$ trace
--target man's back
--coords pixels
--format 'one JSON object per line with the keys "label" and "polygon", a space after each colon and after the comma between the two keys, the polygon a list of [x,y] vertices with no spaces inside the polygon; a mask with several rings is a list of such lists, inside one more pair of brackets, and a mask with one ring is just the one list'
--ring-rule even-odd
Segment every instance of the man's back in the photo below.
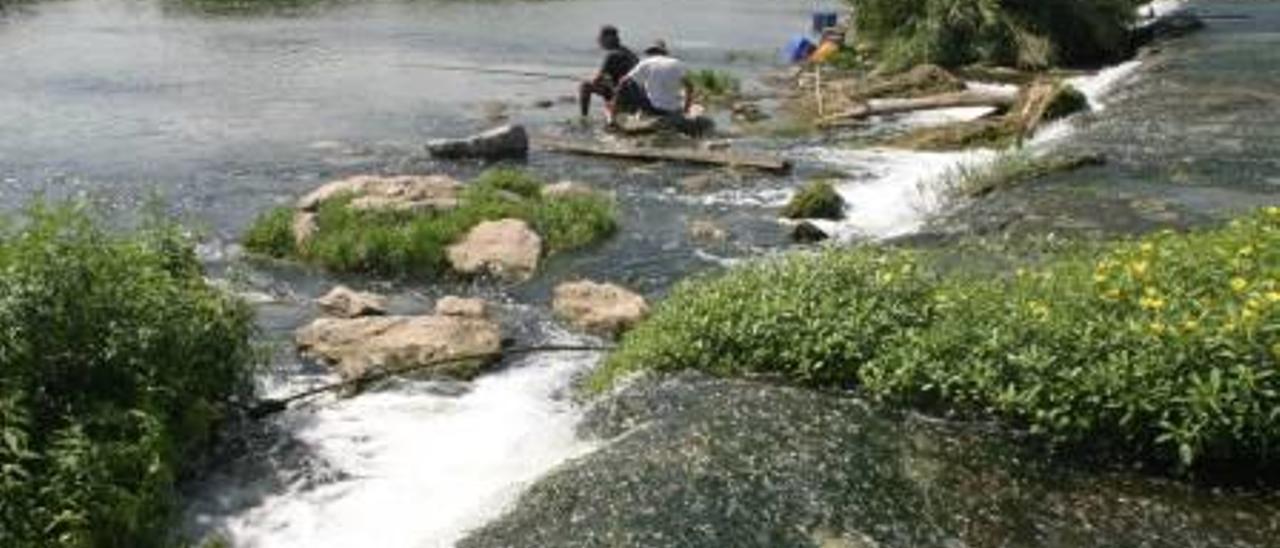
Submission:
{"label": "man's back", "polygon": [[652,105],[661,110],[672,113],[678,113],[683,111],[684,98],[683,93],[683,84],[687,71],[684,63],[673,57],[665,55],[655,55],[646,58],[639,63],[631,73],[630,77],[643,87]]}
{"label": "man's back", "polygon": [[625,47],[619,45],[618,47],[609,49],[606,54],[603,64],[601,68],[601,72],[609,77],[615,85],[623,79],[637,65],[639,61],[636,55],[630,50]]}

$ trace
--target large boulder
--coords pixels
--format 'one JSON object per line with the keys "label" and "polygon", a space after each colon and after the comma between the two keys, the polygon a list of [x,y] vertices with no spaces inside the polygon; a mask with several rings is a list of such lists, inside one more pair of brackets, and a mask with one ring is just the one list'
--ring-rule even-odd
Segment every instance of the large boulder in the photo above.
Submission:
{"label": "large boulder", "polygon": [[371,293],[354,291],[348,287],[339,285],[315,302],[328,315],[341,318],[353,318],[387,314],[387,301],[385,297]]}
{"label": "large boulder", "polygon": [[352,196],[351,208],[363,210],[422,211],[453,209],[458,206],[461,184],[453,178],[443,175],[417,176],[382,176],[360,175],[326,184],[312,191],[299,200],[296,206],[302,212],[315,212],[325,202],[341,196]]}
{"label": "large boulder", "polygon": [[1117,464],[1092,472],[1089,465],[1047,466],[1043,449],[1001,429],[881,410],[844,392],[787,388],[767,381],[722,380],[689,373],[638,378],[592,403],[577,429],[600,448],[564,463],[530,484],[503,515],[469,532],[458,548],[569,547],[641,548],[675,546],[685,548],[988,547],[1275,546],[1279,505],[1276,497],[1245,490],[1205,488],[1142,475]]}
{"label": "large boulder", "polygon": [[429,365],[439,360],[474,356],[496,356],[501,349],[500,326],[488,320],[464,317],[431,315],[427,316],[376,316],[350,319],[340,318],[321,318],[299,330],[295,336],[295,342],[302,355],[333,365],[344,379],[352,380],[361,378],[373,371],[422,367],[413,373],[465,379],[473,378],[491,358],[479,358],[463,362]]}
{"label": "large boulder", "polygon": [[577,327],[590,332],[602,335],[615,336],[637,324],[649,314],[649,306],[643,297],[621,287],[611,284],[602,284],[589,281],[579,281],[561,284],[554,289],[553,309],[555,313]]}
{"label": "large boulder", "polygon": [[472,228],[461,241],[448,247],[445,253],[454,271],[467,275],[491,274],[505,279],[518,281],[528,279],[536,271],[542,251],[542,240],[524,221],[516,219],[484,222]]}
{"label": "large boulder", "polygon": [[475,158],[479,159],[494,160],[526,157],[529,149],[529,137],[524,127],[519,125],[506,125],[463,139],[439,139],[430,141],[427,145],[427,150],[433,157],[447,159]]}

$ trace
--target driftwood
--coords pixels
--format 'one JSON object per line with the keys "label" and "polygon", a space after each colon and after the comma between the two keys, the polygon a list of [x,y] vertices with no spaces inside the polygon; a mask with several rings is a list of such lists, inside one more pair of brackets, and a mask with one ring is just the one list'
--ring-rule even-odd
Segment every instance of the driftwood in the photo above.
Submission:
{"label": "driftwood", "polygon": [[897,114],[925,110],[965,107],[991,107],[1005,109],[1012,107],[1017,99],[1017,92],[976,91],[965,91],[908,99],[880,99],[861,104],[854,108],[820,119],[817,125],[826,127],[838,125],[853,120],[865,119],[873,116]]}
{"label": "driftwood", "polygon": [[792,168],[792,162],[766,154],[751,154],[720,151],[685,149],[673,149],[619,145],[602,145],[594,143],[543,138],[537,141],[537,146],[548,151],[572,154],[644,161],[667,161],[691,164],[733,167],[754,169],[775,174],[787,174]]}

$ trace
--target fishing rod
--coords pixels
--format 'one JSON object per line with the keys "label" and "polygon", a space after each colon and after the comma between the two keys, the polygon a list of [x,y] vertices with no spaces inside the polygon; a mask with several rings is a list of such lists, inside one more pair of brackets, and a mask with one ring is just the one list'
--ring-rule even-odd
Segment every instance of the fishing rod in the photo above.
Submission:
{"label": "fishing rod", "polygon": [[477,360],[497,359],[504,356],[560,352],[605,352],[615,349],[611,346],[571,345],[544,345],[542,346],[518,347],[492,352],[458,356],[419,363],[403,367],[380,369],[356,378],[330,383],[315,387],[281,398],[263,399],[248,408],[247,413],[250,418],[258,420],[287,410],[291,404],[326,393],[353,387],[357,387],[394,376],[435,366]]}
{"label": "fishing rod", "polygon": [[463,65],[436,64],[430,63],[412,63],[400,65],[406,68],[417,68],[446,71],[515,76],[556,80],[581,81],[581,77],[571,75],[537,71],[518,69],[491,68]]}

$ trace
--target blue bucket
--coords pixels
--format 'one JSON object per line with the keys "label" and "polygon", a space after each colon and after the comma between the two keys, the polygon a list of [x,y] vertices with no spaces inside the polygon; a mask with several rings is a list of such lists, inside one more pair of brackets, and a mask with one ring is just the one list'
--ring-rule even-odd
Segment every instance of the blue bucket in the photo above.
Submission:
{"label": "blue bucket", "polygon": [[837,12],[825,11],[821,11],[812,13],[812,31],[816,34],[820,34],[829,28],[837,26],[839,19]]}
{"label": "blue bucket", "polygon": [[798,36],[791,39],[786,46],[781,57],[785,63],[800,63],[807,59],[815,51],[816,47],[812,41],[802,36]]}

